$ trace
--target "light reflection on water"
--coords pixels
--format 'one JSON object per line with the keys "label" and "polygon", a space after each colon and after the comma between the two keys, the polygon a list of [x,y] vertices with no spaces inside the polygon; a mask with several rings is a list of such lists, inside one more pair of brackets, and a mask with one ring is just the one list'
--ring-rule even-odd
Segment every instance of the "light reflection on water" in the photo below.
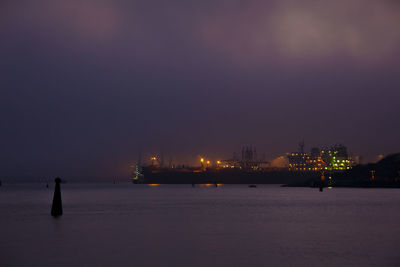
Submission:
{"label": "light reflection on water", "polygon": [[100,266],[123,265],[146,266],[341,266],[399,266],[398,248],[400,244],[400,189],[366,189],[334,188],[321,192],[316,188],[284,188],[276,186],[262,185],[250,189],[247,185],[196,186],[188,185],[159,185],[155,186],[124,184],[62,184],[64,214],[60,219],[54,219],[49,215],[53,190],[38,184],[24,185],[5,185],[0,188],[0,229],[1,233],[0,250],[1,266],[15,265],[26,266]]}

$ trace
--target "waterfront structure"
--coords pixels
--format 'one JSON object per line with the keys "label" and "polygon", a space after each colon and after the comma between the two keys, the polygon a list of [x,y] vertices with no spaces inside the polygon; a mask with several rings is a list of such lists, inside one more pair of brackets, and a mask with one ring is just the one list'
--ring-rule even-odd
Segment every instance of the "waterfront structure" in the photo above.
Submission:
{"label": "waterfront structure", "polygon": [[293,153],[288,153],[287,155],[289,162],[289,170],[292,171],[305,171],[308,169],[307,162],[310,158],[307,154],[308,153],[300,152],[291,152]]}
{"label": "waterfront structure", "polygon": [[349,155],[346,147],[340,144],[336,144],[329,148],[325,148],[321,150],[321,156],[322,160],[326,163],[325,170],[334,171],[342,171],[351,169],[353,163],[352,159]]}
{"label": "waterfront structure", "polygon": [[303,142],[299,144],[299,152],[286,153],[289,161],[289,171],[320,171],[324,170],[331,171],[342,171],[351,169],[353,162],[351,158],[348,154],[345,146],[338,144],[328,148],[320,149],[316,147],[311,149],[311,153],[309,156],[304,150],[304,144]]}
{"label": "waterfront structure", "polygon": [[[270,163],[267,160],[266,162],[262,156],[261,160],[257,155],[257,151],[255,147],[251,146],[245,146],[247,147],[242,147],[241,158],[238,158],[236,153],[234,153],[232,158],[223,160],[217,160],[215,165],[216,169],[231,169],[252,170],[254,171],[259,170],[264,170],[268,168]],[[210,167],[212,166],[207,166]]]}
{"label": "waterfront structure", "polygon": [[323,169],[324,164],[321,158],[320,153],[318,148],[312,148],[311,151],[311,155],[309,155],[305,152],[304,151],[304,140],[303,142],[299,143],[299,151],[290,153],[286,153],[289,161],[289,171],[319,171]]}

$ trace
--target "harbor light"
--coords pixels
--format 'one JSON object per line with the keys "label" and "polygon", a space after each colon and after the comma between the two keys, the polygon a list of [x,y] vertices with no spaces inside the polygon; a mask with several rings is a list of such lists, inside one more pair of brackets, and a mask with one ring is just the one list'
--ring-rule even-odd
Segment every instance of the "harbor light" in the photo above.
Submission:
{"label": "harbor light", "polygon": [[154,166],[157,160],[157,158],[158,157],[155,156],[151,157],[151,162],[152,166]]}

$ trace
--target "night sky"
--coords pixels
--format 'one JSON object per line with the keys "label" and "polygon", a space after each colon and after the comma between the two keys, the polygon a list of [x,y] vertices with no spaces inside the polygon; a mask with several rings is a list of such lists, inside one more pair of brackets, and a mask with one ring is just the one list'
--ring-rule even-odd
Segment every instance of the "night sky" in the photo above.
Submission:
{"label": "night sky", "polygon": [[312,147],[343,143],[355,155],[362,155],[367,160],[374,160],[378,154],[387,154],[400,151],[400,2],[395,0],[364,1],[358,0],[312,1],[308,0],[250,1],[223,0],[201,1],[167,1],[157,0],[135,1],[57,1],[49,0],[23,1],[1,0],[0,5],[0,177],[100,177],[128,177],[130,164],[136,161],[139,149],[145,156],[163,151],[166,162],[171,156],[175,163],[194,163],[200,155],[214,159],[231,157],[234,151],[239,152],[242,145],[255,145],[261,155],[264,151],[269,160],[296,149],[298,142],[304,138],[307,151]]}

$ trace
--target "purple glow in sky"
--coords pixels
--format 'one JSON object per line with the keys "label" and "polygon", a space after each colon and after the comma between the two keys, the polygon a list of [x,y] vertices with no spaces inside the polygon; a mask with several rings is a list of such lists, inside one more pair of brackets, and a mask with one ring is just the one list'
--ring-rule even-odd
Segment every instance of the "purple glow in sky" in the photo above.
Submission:
{"label": "purple glow in sky", "polygon": [[366,1],[357,0],[339,1],[191,1],[52,1],[40,0],[36,1],[1,1],[0,6],[0,124],[0,175],[25,177],[62,176],[72,177],[128,175],[128,165],[136,160],[138,150],[149,153],[163,151],[166,157],[172,156],[175,161],[191,164],[200,153],[215,158],[226,158],[246,144],[256,145],[270,160],[296,148],[298,141],[304,138],[307,147],[344,143],[353,153],[372,160],[378,155],[400,151],[399,101],[400,97],[400,3],[394,0]]}

